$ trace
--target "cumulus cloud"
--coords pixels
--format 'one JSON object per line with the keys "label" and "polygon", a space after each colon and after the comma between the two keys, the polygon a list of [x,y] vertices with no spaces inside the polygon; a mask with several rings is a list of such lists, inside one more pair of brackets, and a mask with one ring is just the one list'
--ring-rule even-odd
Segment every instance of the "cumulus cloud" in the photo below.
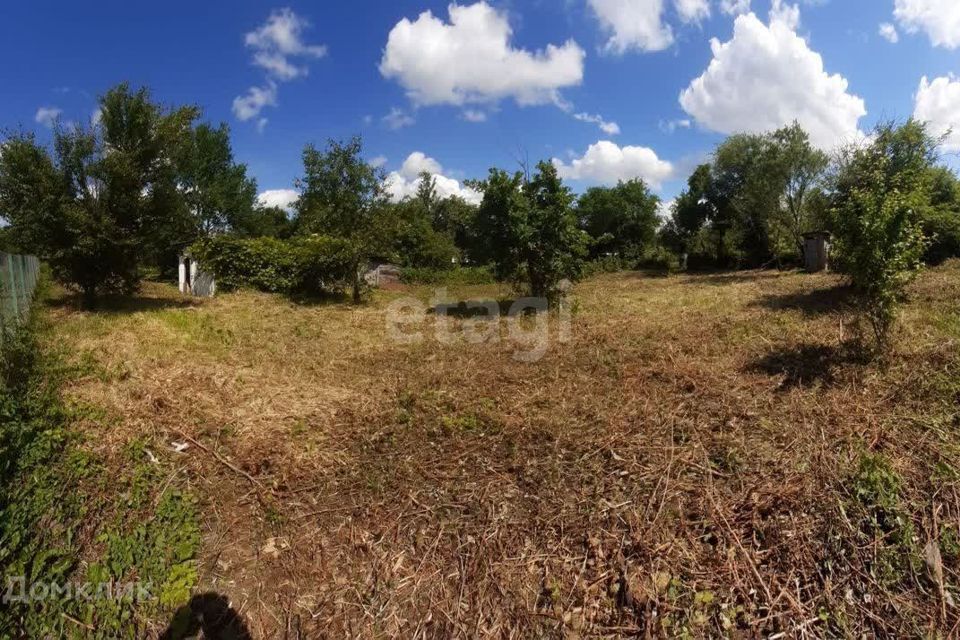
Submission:
{"label": "cumulus cloud", "polygon": [[232,109],[236,118],[241,121],[246,121],[257,117],[266,106],[275,106],[277,103],[277,88],[276,84],[272,82],[268,82],[266,86],[262,87],[255,86],[248,89],[247,93],[234,99]]}
{"label": "cumulus cloud", "polygon": [[402,109],[395,107],[385,116],[381,120],[385,126],[392,130],[398,130],[405,127],[412,126],[416,121],[414,117]]}
{"label": "cumulus cloud", "polygon": [[809,133],[814,144],[823,148],[831,148],[839,142],[856,139],[859,135],[858,122],[866,113],[865,103],[860,97],[848,93],[848,81],[840,75],[826,73],[821,55],[810,49],[806,41],[795,32],[799,22],[799,8],[774,0],[768,26],[752,13],[736,17],[732,41],[721,43],[717,38],[711,39],[713,58],[706,70],[680,94],[680,103],[684,110],[704,127],[721,133],[764,132],[798,121]]}
{"label": "cumulus cloud", "polygon": [[34,118],[35,122],[47,128],[52,129],[56,124],[62,114],[62,109],[50,106],[41,106],[37,111]]}
{"label": "cumulus cloud", "polygon": [[385,181],[385,186],[391,199],[396,202],[415,195],[422,182],[421,173],[426,172],[431,174],[435,185],[436,191],[441,198],[456,196],[476,205],[482,200],[482,195],[472,189],[462,186],[458,180],[443,175],[443,167],[434,159],[421,152],[417,151],[410,154],[404,162],[399,170],[388,174]]}
{"label": "cumulus cloud", "polygon": [[887,23],[883,23],[879,25],[879,35],[891,43],[896,44],[899,40],[899,35],[894,25]]}
{"label": "cumulus cloud", "polygon": [[609,122],[599,115],[592,115],[588,113],[577,113],[572,115],[576,120],[597,125],[603,133],[613,136],[621,133],[619,125],[615,122]]}
{"label": "cumulus cloud", "polygon": [[477,123],[486,122],[488,117],[486,112],[480,110],[466,109],[461,114],[463,119],[468,122]]}
{"label": "cumulus cloud", "polygon": [[739,15],[751,12],[751,0],[720,0],[720,8],[722,12],[728,15]]}
{"label": "cumulus cloud", "polygon": [[512,29],[505,14],[482,1],[469,6],[449,5],[449,22],[436,18],[430,11],[422,12],[414,22],[404,17],[390,32],[379,68],[384,77],[398,82],[416,105],[440,105],[491,104],[511,97],[521,106],[558,102],[560,89],[582,83],[585,53],[572,39],[561,45],[548,45],[545,50],[533,52],[511,46]]}
{"label": "cumulus cloud", "polygon": [[279,80],[287,81],[308,74],[308,67],[295,64],[294,60],[300,58],[322,58],[328,50],[322,45],[309,45],[302,40],[303,32],[310,26],[309,22],[286,8],[272,12],[266,23],[245,35],[245,44],[254,50],[253,64],[262,68]]}
{"label": "cumulus cloud", "polygon": [[925,32],[933,45],[953,49],[960,47],[960,3],[955,0],[895,0],[894,16],[903,29],[912,34],[921,31]]}
{"label": "cumulus cloud", "polygon": [[[671,27],[663,22],[664,0],[587,0],[590,6],[604,30],[611,34],[605,46],[607,53],[622,54],[630,50],[636,50],[648,52],[664,50],[674,42]],[[678,4],[690,5],[699,3],[688,0],[680,0]]]}
{"label": "cumulus cloud", "polygon": [[292,210],[294,205],[299,199],[299,194],[296,190],[290,189],[277,189],[273,190],[267,190],[258,194],[257,199],[258,203],[264,207],[278,207],[288,211]]}
{"label": "cumulus cloud", "polygon": [[676,10],[681,20],[686,23],[696,23],[710,16],[710,9],[709,0],[674,0]]}
{"label": "cumulus cloud", "polygon": [[308,21],[288,8],[272,11],[265,24],[245,35],[245,45],[253,51],[253,64],[265,71],[267,77],[264,85],[250,87],[246,94],[236,97],[233,102],[233,113],[238,120],[245,121],[257,118],[257,129],[262,131],[267,122],[266,118],[258,118],[263,108],[277,105],[277,84],[308,75],[309,69],[303,61],[322,58],[327,52],[326,46],[304,43],[303,34],[311,26]]}
{"label": "cumulus cloud", "polygon": [[379,168],[384,167],[388,160],[387,157],[382,155],[378,155],[373,158],[369,161],[370,166],[374,168]]}
{"label": "cumulus cloud", "polygon": [[672,163],[660,159],[651,148],[636,146],[627,146],[621,147],[610,141],[598,141],[590,146],[581,158],[573,158],[569,164],[555,158],[553,162],[562,178],[574,180],[583,180],[607,184],[613,184],[621,180],[625,181],[640,177],[654,188],[659,188],[663,182],[673,177],[674,169]]}
{"label": "cumulus cloud", "polygon": [[943,143],[943,149],[948,152],[955,152],[960,151],[960,80],[954,76],[939,77],[930,82],[925,75],[921,80],[915,99],[914,117],[928,123],[931,134],[938,136],[946,136]]}

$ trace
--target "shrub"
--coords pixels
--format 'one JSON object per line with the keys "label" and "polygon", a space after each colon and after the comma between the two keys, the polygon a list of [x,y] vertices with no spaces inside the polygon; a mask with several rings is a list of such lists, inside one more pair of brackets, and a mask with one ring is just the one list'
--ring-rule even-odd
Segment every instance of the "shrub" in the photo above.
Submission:
{"label": "shrub", "polygon": [[457,267],[450,269],[416,268],[404,268],[401,272],[401,281],[408,284],[435,285],[448,285],[452,286],[463,285],[475,285],[494,284],[496,280],[490,268],[485,266],[477,267]]}
{"label": "shrub", "polygon": [[960,256],[960,214],[953,211],[932,210],[923,216],[923,232],[929,238],[930,242],[924,255],[924,262],[933,265],[938,265],[951,258]]}
{"label": "shrub", "polygon": [[273,293],[296,294],[340,293],[353,283],[353,260],[349,245],[343,240],[317,235],[289,240],[282,240],[268,237],[248,239],[224,236],[203,240],[194,245],[194,254],[206,270],[216,278],[218,287],[226,291],[247,288]]}
{"label": "shrub", "polygon": [[639,269],[654,271],[666,274],[675,273],[680,270],[680,262],[678,256],[663,246],[656,246],[645,251],[638,264]]}
{"label": "shrub", "polygon": [[936,142],[926,132],[924,125],[912,120],[900,127],[886,125],[878,127],[872,144],[847,151],[840,159],[835,185],[832,212],[836,233],[836,246],[840,266],[849,276],[861,299],[861,307],[873,330],[877,346],[884,347],[906,286],[919,270],[926,243],[919,215],[929,200],[928,169],[933,165]]}

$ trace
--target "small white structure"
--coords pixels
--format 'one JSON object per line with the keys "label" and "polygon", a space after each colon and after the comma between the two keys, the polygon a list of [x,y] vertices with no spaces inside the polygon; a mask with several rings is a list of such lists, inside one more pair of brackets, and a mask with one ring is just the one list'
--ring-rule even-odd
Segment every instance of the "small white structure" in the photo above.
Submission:
{"label": "small white structure", "polygon": [[367,284],[374,287],[397,284],[400,282],[400,267],[392,264],[381,262],[375,262],[370,264],[363,277]]}
{"label": "small white structure", "polygon": [[202,270],[199,264],[192,256],[190,252],[186,252],[179,258],[179,289],[182,294],[203,297],[213,297],[216,292],[216,282],[212,275]]}

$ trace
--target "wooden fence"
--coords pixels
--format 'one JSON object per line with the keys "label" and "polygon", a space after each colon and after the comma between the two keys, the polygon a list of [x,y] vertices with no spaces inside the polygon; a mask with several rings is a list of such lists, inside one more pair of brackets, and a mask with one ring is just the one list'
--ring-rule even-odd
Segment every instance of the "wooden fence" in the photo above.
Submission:
{"label": "wooden fence", "polygon": [[0,341],[6,329],[21,323],[27,318],[39,275],[39,260],[33,256],[14,255],[0,252],[0,330]]}

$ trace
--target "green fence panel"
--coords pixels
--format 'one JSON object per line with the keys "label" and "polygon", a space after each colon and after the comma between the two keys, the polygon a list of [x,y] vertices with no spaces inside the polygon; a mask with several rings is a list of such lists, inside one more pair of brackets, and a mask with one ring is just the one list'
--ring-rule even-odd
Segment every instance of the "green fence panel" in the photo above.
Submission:
{"label": "green fence panel", "polygon": [[33,256],[14,255],[0,252],[0,330],[0,341],[7,329],[25,321],[28,316],[30,306],[36,287],[39,275],[39,260]]}

